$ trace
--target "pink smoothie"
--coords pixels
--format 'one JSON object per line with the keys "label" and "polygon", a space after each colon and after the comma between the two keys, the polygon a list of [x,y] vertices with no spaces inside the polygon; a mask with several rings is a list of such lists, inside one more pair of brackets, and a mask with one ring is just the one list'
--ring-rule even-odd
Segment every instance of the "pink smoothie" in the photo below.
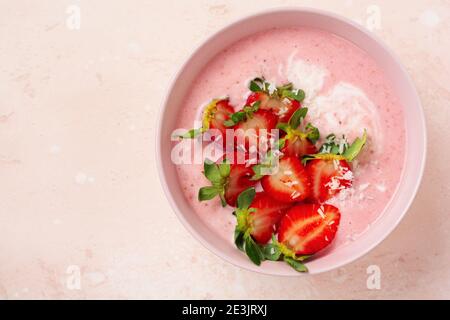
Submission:
{"label": "pink smoothie", "polygon": [[[275,29],[241,40],[219,54],[206,65],[193,84],[184,106],[179,115],[178,128],[193,128],[194,122],[200,120],[202,110],[212,98],[230,96],[231,104],[238,108],[242,107],[249,92],[248,81],[256,76],[264,76],[268,81],[280,84],[290,82],[307,93],[303,105],[309,108],[308,119],[318,127],[323,138],[330,133],[345,134],[350,142],[366,128],[369,139],[364,150],[352,165],[355,179],[352,187],[328,202],[339,207],[341,214],[341,224],[333,247],[341,246],[355,240],[373,224],[382,213],[396,190],[402,171],[405,154],[405,128],[402,107],[395,96],[383,72],[369,54],[346,40],[327,32],[308,28]],[[197,202],[198,189],[209,184],[202,174],[202,165],[177,165],[179,181],[190,204],[209,227],[228,241],[232,241],[235,222],[231,207],[222,208],[218,199],[205,202]]]}

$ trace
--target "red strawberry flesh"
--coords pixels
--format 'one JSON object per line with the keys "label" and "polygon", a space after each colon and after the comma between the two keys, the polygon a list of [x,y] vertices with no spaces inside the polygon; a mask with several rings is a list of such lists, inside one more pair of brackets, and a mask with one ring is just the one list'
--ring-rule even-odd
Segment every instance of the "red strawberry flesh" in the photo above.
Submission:
{"label": "red strawberry flesh", "polygon": [[290,138],[285,140],[285,144],[283,148],[282,147],[282,152],[286,155],[290,156],[294,156],[300,158],[305,155],[309,154],[313,154],[317,153],[317,148],[306,138],[298,136],[294,136]]}
{"label": "red strawberry flesh", "polygon": [[225,186],[225,192],[224,196],[226,201],[228,205],[232,206],[236,206],[237,197],[238,197],[240,193],[246,189],[255,185],[256,181],[251,180],[254,173],[251,167],[247,167],[246,165],[242,164],[232,164],[230,167],[230,174],[228,178],[227,182]]}
{"label": "red strawberry flesh", "polygon": [[239,122],[234,128],[235,130],[235,143],[237,148],[243,148],[247,149],[251,146],[258,147],[259,142],[259,138],[262,133],[261,130],[266,130],[267,135],[271,133],[271,130],[275,129],[278,120],[276,116],[272,112],[265,110],[258,110],[249,118],[244,121]]}
{"label": "red strawberry flesh", "polygon": [[267,243],[271,238],[272,234],[275,232],[277,224],[291,204],[280,202],[270,197],[265,192],[258,192],[255,197],[250,207],[255,209],[256,211],[250,213],[251,236],[259,243],[263,244]]}
{"label": "red strawberry flesh", "polygon": [[332,241],[336,234],[340,220],[340,213],[337,207],[326,204],[300,204],[291,208],[281,220],[278,232],[278,241],[291,251],[298,255],[309,255],[314,254],[328,246]]}
{"label": "red strawberry flesh", "polygon": [[263,189],[273,198],[285,202],[295,202],[304,200],[310,195],[310,181],[305,169],[301,162],[298,158],[290,156],[285,156],[279,160],[278,171],[271,175],[267,175],[262,178],[261,182]]}
{"label": "red strawberry flesh", "polygon": [[210,128],[212,129],[216,129],[220,130],[223,135],[225,135],[225,130],[228,128],[224,125],[224,121],[228,120],[230,117],[230,115],[234,113],[234,108],[229,104],[229,100],[228,99],[225,99],[218,101],[214,110],[210,120]]}
{"label": "red strawberry flesh", "polygon": [[344,160],[332,160],[315,159],[308,161],[306,169],[311,180],[311,191],[310,200],[317,202],[322,203],[336,195],[343,189],[348,188],[352,185],[352,172],[348,163]]}

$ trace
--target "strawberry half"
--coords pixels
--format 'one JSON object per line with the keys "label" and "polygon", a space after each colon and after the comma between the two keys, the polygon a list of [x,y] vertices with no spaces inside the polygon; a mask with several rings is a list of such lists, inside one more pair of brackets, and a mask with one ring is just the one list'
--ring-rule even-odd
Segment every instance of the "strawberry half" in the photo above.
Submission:
{"label": "strawberry half", "polygon": [[209,129],[216,129],[220,130],[224,137],[227,127],[223,123],[230,118],[230,115],[234,113],[234,108],[230,104],[228,99],[223,99],[216,102],[215,107],[211,108],[208,113],[204,115],[209,122]]}
{"label": "strawberry half", "polygon": [[310,154],[314,154],[317,152],[317,148],[315,146],[308,138],[301,136],[295,136],[291,137],[286,137],[284,146],[281,150],[284,154],[290,156],[294,156],[300,159],[303,155]]}
{"label": "strawberry half", "polygon": [[235,143],[237,148],[242,148],[243,143],[246,150],[251,146],[257,147],[259,143],[260,134],[262,129],[265,129],[267,134],[276,127],[278,119],[272,112],[265,110],[258,110],[248,117],[243,121],[238,122],[234,127],[235,133]]}
{"label": "strawberry half", "polygon": [[334,238],[337,231],[340,220],[340,213],[337,207],[326,204],[300,204],[291,208],[281,220],[278,230],[278,243],[282,246],[281,250],[285,256],[308,255],[314,254],[328,246]]}
{"label": "strawberry half", "polygon": [[[244,190],[255,185],[257,181],[251,180],[254,173],[251,167],[238,163],[230,164],[231,161],[235,161],[239,157],[233,153],[231,155],[227,155],[216,163],[206,160],[204,163],[204,176],[211,182],[211,186],[206,186],[199,189],[198,198],[199,201],[209,200],[219,195],[224,208],[227,204],[231,206],[236,206],[236,201],[240,193]],[[234,160],[227,161],[232,155]]]}
{"label": "strawberry half", "polygon": [[309,122],[305,127],[302,123],[307,114],[308,110],[307,108],[302,108],[297,110],[292,114],[287,123],[280,123],[276,126],[287,134],[283,138],[284,144],[282,151],[285,155],[298,157],[299,159],[305,155],[318,153],[315,144],[320,137],[319,130],[311,124]]}
{"label": "strawberry half", "polygon": [[232,164],[230,169],[230,173],[227,181],[224,187],[224,197],[228,205],[232,206],[236,206],[236,202],[237,198],[241,192],[250,187],[254,186],[257,183],[251,179],[254,173],[252,169],[242,164]]}
{"label": "strawberry half", "polygon": [[277,172],[271,175],[263,176],[261,182],[263,189],[274,199],[284,202],[292,202],[301,201],[307,198],[310,194],[311,183],[306,171],[300,160],[296,157],[288,156],[280,159]]}
{"label": "strawberry half", "polygon": [[268,242],[274,232],[279,221],[286,211],[291,205],[287,203],[280,202],[270,197],[265,192],[258,192],[249,208],[255,209],[250,211],[249,218],[250,233],[255,240],[260,244],[264,244]]}
{"label": "strawberry half", "polygon": [[353,175],[347,160],[329,159],[312,159],[307,162],[306,166],[306,170],[310,178],[311,184],[311,193],[309,199],[315,202],[322,203],[339,193],[343,189],[351,187],[352,183]]}
{"label": "strawberry half", "polygon": [[[210,129],[215,129],[219,131],[224,141],[225,141],[226,133],[227,126],[223,123],[231,118],[230,117],[234,112],[234,108],[230,105],[228,97],[224,99],[213,99],[206,107],[203,112],[202,119],[202,127],[198,128],[191,129],[184,133],[175,136],[184,139],[191,139],[203,134]],[[216,139],[216,137],[212,137],[212,141]]]}
{"label": "strawberry half", "polygon": [[302,106],[299,101],[285,97],[286,98],[281,98],[277,95],[269,95],[269,93],[262,91],[254,92],[249,95],[246,102],[247,105],[250,105],[258,101],[260,102],[260,109],[265,110],[272,111],[276,115],[277,115],[280,122],[287,122],[294,112]]}
{"label": "strawberry half", "polygon": [[256,102],[259,101],[261,102],[260,107],[263,109],[270,109],[268,108],[267,107],[267,102],[270,98],[269,94],[265,92],[261,91],[257,92],[253,92],[248,96],[246,101],[246,105],[251,105]]}

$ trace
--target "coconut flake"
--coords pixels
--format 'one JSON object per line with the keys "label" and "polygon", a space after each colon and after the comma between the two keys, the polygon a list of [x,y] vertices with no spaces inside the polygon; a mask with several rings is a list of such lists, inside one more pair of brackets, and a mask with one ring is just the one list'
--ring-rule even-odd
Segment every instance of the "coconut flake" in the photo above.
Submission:
{"label": "coconut flake", "polygon": [[325,219],[326,215],[325,217],[324,211],[324,207],[322,206],[321,205],[317,211],[319,215],[320,215],[322,219]]}
{"label": "coconut flake", "polygon": [[364,183],[366,184],[361,184],[359,187],[359,191],[363,191],[367,189],[369,187],[370,183]]}
{"label": "coconut flake", "polygon": [[386,188],[387,189],[385,185],[383,184],[378,184],[375,186],[377,189],[377,190],[383,193],[386,192]]}

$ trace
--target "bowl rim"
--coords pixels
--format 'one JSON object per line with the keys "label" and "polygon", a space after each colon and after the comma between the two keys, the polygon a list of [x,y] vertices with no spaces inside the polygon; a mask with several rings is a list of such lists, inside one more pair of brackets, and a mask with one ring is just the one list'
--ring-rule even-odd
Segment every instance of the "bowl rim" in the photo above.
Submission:
{"label": "bowl rim", "polygon": [[[158,176],[162,186],[165,195],[172,209],[175,213],[177,217],[192,236],[211,252],[218,257],[237,267],[265,275],[295,277],[322,273],[342,267],[363,257],[387,238],[399,224],[410,208],[416,196],[422,180],[426,164],[428,144],[426,122],[423,107],[415,86],[409,74],[395,52],[389,48],[379,36],[346,17],[325,10],[300,6],[283,6],[261,10],[244,15],[221,27],[205,38],[190,51],[176,71],[170,79],[166,87],[162,101],[159,108],[157,120],[155,151],[156,161]],[[162,164],[163,160],[161,151],[162,122],[170,94],[179,77],[188,65],[192,57],[212,40],[223,32],[246,20],[272,14],[285,12],[301,12],[319,15],[337,20],[348,25],[372,39],[377,43],[398,66],[408,84],[412,89],[414,95],[413,99],[418,102],[418,114],[423,130],[421,139],[423,151],[420,161],[420,168],[411,193],[408,197],[402,210],[397,216],[394,223],[379,236],[378,240],[374,241],[363,250],[357,252],[351,255],[346,259],[328,268],[323,268],[312,273],[295,273],[277,272],[269,271],[255,265],[243,265],[232,259],[228,255],[217,249],[205,238],[191,226],[184,216],[174,198],[166,180]],[[400,177],[400,181],[403,179],[404,169]],[[397,188],[393,195],[397,194],[398,184]],[[392,196],[388,203],[393,200]]]}

